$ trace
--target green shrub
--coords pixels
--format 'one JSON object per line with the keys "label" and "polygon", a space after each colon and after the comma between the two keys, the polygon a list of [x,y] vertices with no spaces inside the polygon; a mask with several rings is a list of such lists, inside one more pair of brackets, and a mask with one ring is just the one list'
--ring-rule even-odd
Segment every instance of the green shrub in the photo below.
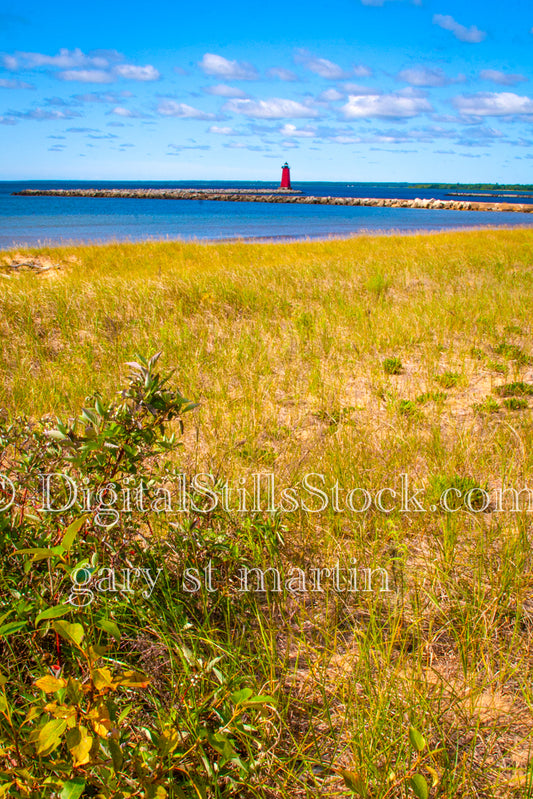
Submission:
{"label": "green shrub", "polygon": [[507,366],[496,361],[488,361],[486,364],[486,368],[491,371],[493,371],[502,374],[506,374],[508,370]]}
{"label": "green shrub", "polygon": [[503,405],[510,410],[522,410],[528,408],[528,403],[526,399],[517,397],[510,397],[503,400]]}
{"label": "green shrub", "polygon": [[473,410],[477,413],[494,413],[500,411],[500,406],[498,402],[491,397],[487,397],[480,403],[474,403]]}
{"label": "green shrub", "polygon": [[533,362],[533,358],[525,353],[523,351],[518,345],[505,342],[502,342],[493,349],[495,353],[502,356],[511,361],[516,361],[518,365],[529,365]]}
{"label": "green shrub", "polygon": [[505,397],[517,397],[529,395],[533,395],[533,385],[519,381],[495,387],[494,391],[498,396]]}
{"label": "green shrub", "polygon": [[443,388],[448,389],[455,387],[459,382],[461,378],[461,375],[455,372],[447,371],[435,377],[435,379]]}
{"label": "green shrub", "polygon": [[[221,573],[258,558],[265,547],[271,557],[282,539],[275,520],[246,521],[238,540],[217,526],[216,515],[171,526],[163,513],[146,515],[138,505],[109,524],[110,496],[126,491],[132,477],[147,474],[143,507],[153,507],[160,483],[177,475],[167,456],[178,448],[183,415],[196,407],[155,371],[159,355],[130,364],[130,381],[111,404],[95,393],[77,419],[68,423],[59,421],[52,429],[47,422],[0,420],[0,464],[18,489],[16,502],[0,514],[0,538],[3,556],[0,568],[0,795],[27,799],[90,796],[110,798],[227,797],[253,783],[268,760],[273,699],[254,690],[255,676],[243,671],[243,660],[230,654],[213,639],[211,616],[220,616],[222,628],[230,623],[223,618],[224,598],[216,599],[206,613],[203,594],[184,593],[181,576],[184,565],[207,556]],[[50,513],[32,511],[39,503],[39,474],[64,474],[97,499],[91,504],[78,494],[67,509],[66,491],[58,492],[65,511]],[[158,576],[147,603],[146,584],[129,586],[132,571]],[[247,613],[237,595],[231,609],[233,623]],[[116,590],[114,574],[128,570],[128,581]]]}
{"label": "green shrub", "polygon": [[403,369],[402,364],[399,358],[394,357],[384,359],[382,366],[385,373],[391,375],[397,375],[401,373]]}
{"label": "green shrub", "polygon": [[404,399],[399,401],[398,406],[398,413],[405,415],[415,415],[421,413],[415,402],[410,400]]}
{"label": "green shrub", "polygon": [[416,402],[420,404],[424,404],[430,401],[437,403],[443,402],[447,399],[447,395],[443,392],[426,392],[416,397]]}
{"label": "green shrub", "polygon": [[451,510],[465,507],[465,502],[468,496],[468,501],[473,510],[480,510],[485,505],[486,499],[484,492],[488,489],[486,485],[482,486],[474,479],[470,477],[462,475],[457,475],[449,476],[441,474],[436,474],[431,477],[428,489],[428,499],[432,504],[445,510],[442,499],[446,492],[446,503]]}

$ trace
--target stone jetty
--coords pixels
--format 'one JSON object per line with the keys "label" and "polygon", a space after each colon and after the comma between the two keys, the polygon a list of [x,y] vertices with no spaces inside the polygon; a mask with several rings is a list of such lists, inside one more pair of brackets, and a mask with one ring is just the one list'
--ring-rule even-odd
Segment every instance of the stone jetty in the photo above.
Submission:
{"label": "stone jetty", "polygon": [[533,204],[497,202],[480,202],[468,200],[407,199],[335,197],[307,196],[293,190],[248,189],[235,190],[231,189],[89,189],[26,189],[12,194],[23,196],[38,196],[140,199],[183,200],[201,200],[235,202],[296,203],[302,204],[426,209],[441,210],[518,212],[533,213]]}

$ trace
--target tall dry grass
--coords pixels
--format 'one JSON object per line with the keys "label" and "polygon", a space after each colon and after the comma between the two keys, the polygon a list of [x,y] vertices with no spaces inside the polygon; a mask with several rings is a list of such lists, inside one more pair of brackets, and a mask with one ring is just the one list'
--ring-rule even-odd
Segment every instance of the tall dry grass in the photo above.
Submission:
{"label": "tall dry grass", "polygon": [[[440,797],[533,796],[529,766],[533,724],[532,665],[533,584],[530,513],[429,511],[444,487],[532,487],[533,453],[530,398],[508,408],[493,389],[511,383],[533,384],[532,294],[533,231],[488,231],[277,244],[222,244],[154,243],[40,250],[62,266],[39,276],[27,271],[0,282],[0,404],[10,413],[73,415],[91,390],[111,391],[123,362],[161,350],[182,392],[201,404],[187,430],[183,464],[188,473],[206,471],[233,482],[259,471],[274,473],[278,486],[298,486],[306,473],[324,474],[328,486],[399,489],[400,474],[407,474],[411,485],[424,488],[427,512],[335,512],[285,514],[286,561],[304,567],[351,563],[387,570],[393,591],[340,594],[334,591],[272,600],[252,625],[264,649],[264,680],[279,697],[285,756],[264,795],[338,796],[346,789],[327,769],[332,764],[358,771],[375,796],[406,795],[397,780],[413,759],[406,730],[411,722],[424,734],[435,754]],[[396,358],[397,370],[384,368],[383,361]]]}

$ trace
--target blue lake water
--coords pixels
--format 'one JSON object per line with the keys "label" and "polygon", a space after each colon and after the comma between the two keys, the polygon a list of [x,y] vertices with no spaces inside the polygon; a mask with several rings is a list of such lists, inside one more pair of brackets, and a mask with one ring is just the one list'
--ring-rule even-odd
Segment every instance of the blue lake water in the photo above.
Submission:
{"label": "blue lake water", "polygon": [[[221,202],[204,200],[108,199],[52,197],[16,197],[11,193],[26,188],[236,188],[277,188],[278,183],[252,182],[190,182],[21,181],[17,182],[0,182],[0,249],[27,245],[57,245],[74,242],[139,241],[150,239],[212,240],[242,238],[276,239],[281,238],[324,238],[362,233],[407,232],[485,227],[533,226],[533,214],[520,213],[377,208],[242,202]],[[293,183],[293,187],[308,195],[396,198],[422,198],[483,200],[479,192],[461,197],[450,196],[450,190],[423,189],[403,183],[303,183]],[[533,202],[533,193],[516,196],[520,192],[508,191],[505,197],[486,197],[487,201]]]}

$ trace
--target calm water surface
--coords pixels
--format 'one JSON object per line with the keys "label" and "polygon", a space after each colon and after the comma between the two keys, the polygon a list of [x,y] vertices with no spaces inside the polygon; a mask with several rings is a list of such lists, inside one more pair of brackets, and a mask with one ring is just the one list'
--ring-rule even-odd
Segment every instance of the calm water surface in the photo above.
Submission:
{"label": "calm water surface", "polygon": [[[60,244],[71,242],[140,241],[150,239],[212,240],[240,238],[325,238],[331,236],[346,236],[363,232],[414,232],[418,230],[441,230],[459,228],[521,226],[533,227],[533,214],[431,210],[273,204],[243,202],[189,201],[39,197],[15,197],[11,193],[26,188],[255,188],[276,188],[278,183],[212,182],[126,182],[23,181],[19,182],[0,182],[0,249],[25,245]],[[316,183],[292,184],[306,195],[398,198],[481,199],[479,191],[469,197],[451,197],[448,190],[422,189],[405,184],[363,183]],[[519,197],[509,197],[508,201],[533,203],[532,193]]]}

